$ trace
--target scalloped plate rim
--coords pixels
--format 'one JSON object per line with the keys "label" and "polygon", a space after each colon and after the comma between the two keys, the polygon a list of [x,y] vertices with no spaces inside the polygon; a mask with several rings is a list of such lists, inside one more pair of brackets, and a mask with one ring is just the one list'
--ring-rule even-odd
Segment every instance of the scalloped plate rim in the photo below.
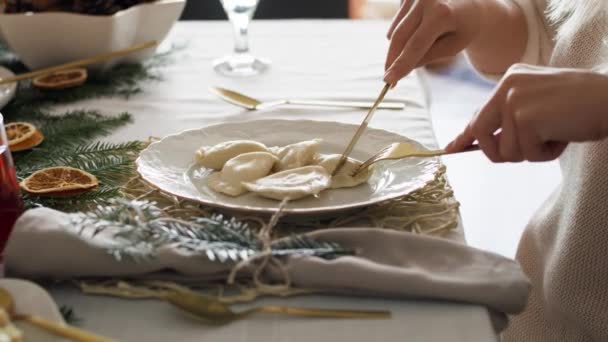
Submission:
{"label": "scalloped plate rim", "polygon": [[[182,135],[224,126],[256,124],[267,122],[269,123],[286,122],[304,124],[308,123],[319,124],[329,124],[353,128],[356,129],[357,125],[349,123],[333,121],[326,121],[299,119],[261,119],[259,120],[253,120],[237,122],[223,122],[196,128],[184,130],[179,132],[167,135],[160,140],[152,143],[145,148],[140,154],[136,160],[136,165],[137,171],[144,181],[160,190],[168,193],[174,196],[203,204],[216,209],[240,212],[264,214],[271,215],[277,211],[279,202],[277,201],[277,208],[256,207],[219,203],[190,196],[185,196],[176,192],[159,185],[154,182],[149,180],[142,172],[142,157],[157,145]],[[434,180],[436,173],[441,169],[441,163],[438,157],[426,158],[428,164],[433,166],[432,172],[428,172],[424,174],[425,177],[417,188],[403,193],[388,195],[378,198],[346,205],[337,205],[329,207],[313,208],[286,208],[283,212],[287,215],[306,215],[325,214],[337,212],[342,212],[350,210],[357,209],[403,197],[425,186]],[[415,141],[401,134],[387,130],[368,126],[367,130],[393,136],[398,136],[409,141]]]}

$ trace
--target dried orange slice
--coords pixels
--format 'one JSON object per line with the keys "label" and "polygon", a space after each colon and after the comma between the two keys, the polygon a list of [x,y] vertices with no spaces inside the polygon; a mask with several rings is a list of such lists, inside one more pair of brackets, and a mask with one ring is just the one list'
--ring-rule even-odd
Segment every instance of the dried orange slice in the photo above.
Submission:
{"label": "dried orange slice", "polygon": [[36,87],[45,90],[56,90],[69,88],[81,85],[85,82],[88,76],[86,69],[82,68],[63,70],[50,74],[41,76],[34,78],[32,84]]}
{"label": "dried orange slice", "polygon": [[37,171],[25,179],[20,184],[23,190],[29,193],[41,196],[70,196],[80,194],[91,190],[99,185],[98,179],[93,175],[79,169],[61,166],[62,167],[51,167]]}
{"label": "dried orange slice", "polygon": [[43,142],[44,138],[43,134],[32,124],[24,122],[15,122],[7,124],[5,128],[7,135],[9,148],[13,152],[17,152],[33,148],[39,145]]}
{"label": "dried orange slice", "polygon": [[15,122],[11,123],[7,123],[5,127],[9,145],[18,144],[29,139],[34,136],[36,130],[37,130],[35,126],[29,123],[23,122]]}
{"label": "dried orange slice", "polygon": [[11,152],[18,152],[31,149],[41,144],[44,140],[44,135],[38,130],[36,130],[33,136],[30,138],[20,143],[16,144],[9,144],[9,149],[10,147]]}

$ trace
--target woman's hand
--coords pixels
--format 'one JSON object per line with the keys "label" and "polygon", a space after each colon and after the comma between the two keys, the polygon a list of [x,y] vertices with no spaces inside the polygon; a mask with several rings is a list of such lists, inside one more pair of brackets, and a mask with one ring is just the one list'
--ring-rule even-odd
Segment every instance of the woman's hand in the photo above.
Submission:
{"label": "woman's hand", "polygon": [[450,152],[459,151],[470,145],[476,140],[487,157],[494,162],[546,161],[558,158],[569,142],[578,142],[599,140],[608,136],[608,76],[586,70],[539,67],[517,64],[510,68],[497,87],[491,98],[477,114],[460,135],[445,148]]}
{"label": "woman's hand", "polygon": [[390,44],[386,59],[384,81],[390,84],[395,84],[414,69],[442,58],[453,56],[466,48],[470,59],[481,71],[489,73],[503,73],[511,65],[520,60],[527,42],[527,26],[522,10],[511,0],[404,0],[401,8],[393,21],[388,33]]}
{"label": "woman's hand", "polygon": [[388,33],[390,44],[385,65],[386,72],[385,81],[390,84],[394,84],[417,67],[441,58],[455,55],[469,45],[477,34],[480,28],[480,7],[475,0],[404,0],[400,10],[393,21]]}

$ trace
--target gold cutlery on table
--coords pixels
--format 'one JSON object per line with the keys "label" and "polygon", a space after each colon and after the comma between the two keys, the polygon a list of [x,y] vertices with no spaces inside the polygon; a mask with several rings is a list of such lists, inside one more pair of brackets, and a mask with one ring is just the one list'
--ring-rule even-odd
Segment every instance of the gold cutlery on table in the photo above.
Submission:
{"label": "gold cutlery on table", "polygon": [[175,306],[183,310],[196,318],[208,323],[219,324],[225,324],[246,318],[251,315],[257,313],[269,313],[324,318],[348,318],[377,319],[390,318],[391,314],[390,311],[360,310],[342,310],[332,309],[302,308],[279,306],[262,306],[237,312],[232,310],[229,305],[213,297],[205,296],[194,292],[178,291],[167,293],[163,298]]}
{"label": "gold cutlery on table", "polygon": [[[228,297],[220,298],[202,294],[180,286],[161,282],[147,282],[147,285],[136,285],[121,281],[116,284],[103,285],[99,286],[95,285],[81,284],[83,292],[90,295],[110,295],[124,298],[137,299],[147,299],[154,298],[165,301],[195,318],[207,323],[218,324],[225,324],[246,318],[254,313],[267,313],[293,315],[322,318],[342,318],[379,319],[391,317],[391,311],[321,309],[317,308],[300,308],[280,306],[265,306],[239,311],[232,310],[231,305],[253,301],[257,296],[241,298],[237,300],[232,300]],[[305,290],[300,293],[310,293]]]}
{"label": "gold cutlery on table", "polygon": [[420,145],[408,142],[401,142],[399,143],[394,143],[382,149],[377,153],[362,164],[355,171],[354,175],[355,175],[377,162],[384,160],[393,160],[411,157],[430,157],[467,152],[480,150],[479,145],[472,145],[461,151],[449,153],[442,149],[436,150],[429,150],[422,147]]}
{"label": "gold cutlery on table", "polygon": [[158,44],[156,41],[150,41],[145,43],[139,44],[126,49],[114,51],[83,59],[66,63],[59,65],[21,74],[0,80],[0,85],[11,83],[40,76],[51,74],[59,71],[81,67],[98,63],[111,59],[124,56],[143,50],[154,47]]}
{"label": "gold cutlery on table", "polygon": [[[67,338],[73,341],[86,342],[109,342],[114,340],[97,335],[87,331],[64,324],[57,323],[34,315],[18,314],[14,312],[14,301],[11,294],[6,290],[0,287],[0,307],[4,309],[15,321],[24,321],[50,332],[55,335]],[[24,339],[27,340],[27,335]]]}
{"label": "gold cutlery on table", "polygon": [[[358,108],[363,109],[370,109],[374,104],[370,102],[352,101],[331,101],[309,100],[279,100],[267,102],[263,102],[259,100],[235,91],[219,87],[210,87],[210,91],[225,101],[250,110],[258,110],[271,108],[276,106],[285,105],[319,106],[332,107]],[[405,108],[405,104],[400,102],[390,102],[386,103],[382,103],[378,108],[382,109],[401,110]]]}
{"label": "gold cutlery on table", "polygon": [[390,88],[390,84],[385,84],[374,104],[371,108],[361,124],[355,133],[353,137],[342,154],[341,157],[332,174],[332,176],[337,174],[337,173],[346,161],[349,155],[352,151],[355,145],[367,127],[376,110],[379,106]]}

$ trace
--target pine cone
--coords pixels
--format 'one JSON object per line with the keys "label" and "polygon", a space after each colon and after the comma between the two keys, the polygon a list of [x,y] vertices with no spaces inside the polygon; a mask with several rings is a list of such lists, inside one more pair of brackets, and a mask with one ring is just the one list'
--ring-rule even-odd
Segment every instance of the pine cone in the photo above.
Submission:
{"label": "pine cone", "polygon": [[148,2],[152,2],[149,0],[74,0],[73,8],[72,8],[74,12],[81,13],[96,15],[110,15],[115,13],[119,11],[141,3]]}
{"label": "pine cone", "polygon": [[20,13],[34,11],[34,12],[55,11],[64,11],[71,7],[71,0],[7,0],[6,4],[5,13]]}
{"label": "pine cone", "polygon": [[141,3],[152,2],[156,0],[6,0],[5,13],[21,13],[31,11],[35,11],[39,12],[46,11],[64,11],[94,15],[111,15],[119,11]]}

